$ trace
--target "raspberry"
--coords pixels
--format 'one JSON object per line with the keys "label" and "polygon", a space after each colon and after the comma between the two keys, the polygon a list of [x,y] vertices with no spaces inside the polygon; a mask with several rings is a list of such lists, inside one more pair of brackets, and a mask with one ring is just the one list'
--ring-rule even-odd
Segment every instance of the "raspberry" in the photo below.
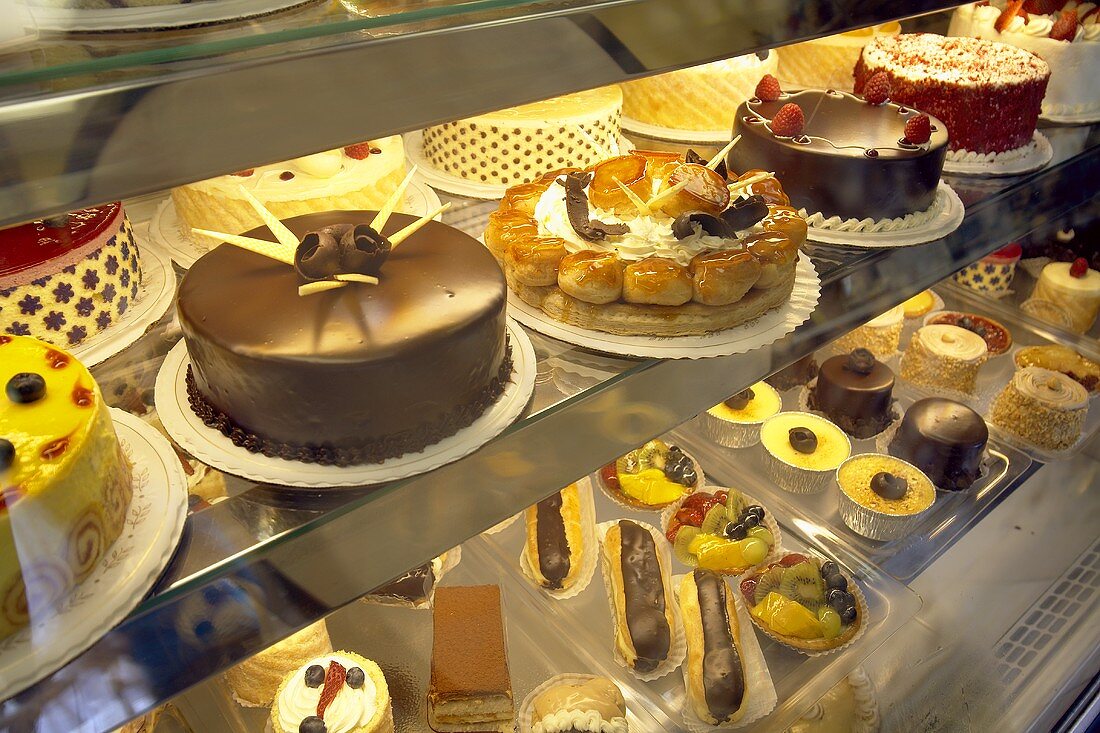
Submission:
{"label": "raspberry", "polygon": [[905,140],[912,144],[919,145],[929,141],[931,133],[931,127],[929,117],[923,114],[920,114],[909,119],[906,123],[904,129],[904,136]]}
{"label": "raspberry", "polygon": [[1069,271],[1070,275],[1075,278],[1083,278],[1089,270],[1088,261],[1084,258],[1077,258],[1072,264]]}
{"label": "raspberry", "polygon": [[1011,243],[993,253],[996,256],[1004,258],[1019,258],[1022,254],[1022,246],[1018,243]]}
{"label": "raspberry", "polygon": [[1024,0],[1023,8],[1027,13],[1042,15],[1048,15],[1057,12],[1065,3],[1059,0]]}
{"label": "raspberry", "polygon": [[1049,34],[1049,37],[1054,40],[1065,41],[1072,41],[1075,37],[1078,25],[1078,18],[1077,11],[1075,9],[1062,12],[1060,16],[1053,25]]}
{"label": "raspberry", "polygon": [[1024,0],[1009,0],[1005,8],[995,22],[995,30],[999,32],[1004,32],[1009,26],[1015,17],[1023,12],[1022,8]]}
{"label": "raspberry", "polygon": [[362,160],[367,158],[371,153],[371,146],[369,142],[362,142],[347,146],[346,145],[343,149],[347,156],[357,160]]}
{"label": "raspberry", "polygon": [[868,103],[875,105],[879,105],[885,103],[889,98],[891,91],[889,78],[885,72],[879,71],[872,75],[864,87],[863,92],[863,96]]}
{"label": "raspberry", "polygon": [[771,130],[774,135],[781,137],[793,137],[800,134],[805,124],[804,114],[799,105],[791,102],[781,107],[771,121]]}
{"label": "raspberry", "polygon": [[778,81],[773,75],[767,74],[762,77],[755,89],[755,96],[761,100],[767,102],[776,101],[780,96],[782,91]]}
{"label": "raspberry", "polygon": [[234,176],[247,177],[253,175],[255,169],[249,168],[244,170],[233,173]]}

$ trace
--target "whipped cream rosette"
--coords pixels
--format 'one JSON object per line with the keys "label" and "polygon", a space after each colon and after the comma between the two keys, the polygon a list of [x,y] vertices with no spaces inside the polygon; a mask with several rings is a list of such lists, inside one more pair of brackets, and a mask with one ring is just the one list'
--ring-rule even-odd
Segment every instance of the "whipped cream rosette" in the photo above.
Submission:
{"label": "whipped cream rosette", "polygon": [[392,733],[394,727],[389,690],[383,673],[375,662],[346,651],[338,651],[309,660],[286,677],[278,691],[271,709],[270,722],[274,733],[293,733],[306,730],[322,730],[328,733]]}

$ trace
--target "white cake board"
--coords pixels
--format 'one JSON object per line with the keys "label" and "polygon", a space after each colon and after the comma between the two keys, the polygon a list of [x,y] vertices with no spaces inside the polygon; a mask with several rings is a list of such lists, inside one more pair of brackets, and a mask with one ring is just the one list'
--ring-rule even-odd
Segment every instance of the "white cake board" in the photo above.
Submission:
{"label": "white cake board", "polygon": [[122,534],[100,560],[93,573],[64,598],[54,615],[34,620],[32,625],[0,641],[0,699],[6,699],[55,671],[91,646],[133,610],[154,584],[171,559],[182,532],[187,508],[186,476],[178,457],[166,439],[153,427],[131,414],[112,408],[110,412],[118,437],[133,466],[133,495]]}
{"label": "white cake board", "polygon": [[1018,157],[1002,161],[953,161],[949,158],[944,162],[943,172],[965,176],[980,176],[984,177],[1016,175],[1041,169],[1053,159],[1053,149],[1048,139],[1041,132],[1036,131],[1028,150]]}
{"label": "white cake board", "polygon": [[935,217],[919,226],[891,232],[854,232],[808,227],[807,239],[816,243],[864,248],[892,248],[918,245],[933,241],[949,234],[959,227],[965,215],[965,208],[957,193],[942,180],[939,185],[939,191],[945,195],[946,201],[943,210]]}
{"label": "white cake board", "polygon": [[63,32],[129,30],[184,27],[229,21],[236,21],[308,4],[313,0],[204,0],[197,2],[167,5],[121,8],[96,8],[84,9],[49,7],[33,5],[29,8],[40,30],[58,31]]}
{"label": "white cake board", "polygon": [[794,289],[787,303],[766,313],[754,320],[736,327],[700,336],[659,337],[645,336],[622,336],[570,325],[557,320],[523,301],[510,290],[508,298],[509,315],[524,325],[547,336],[579,346],[606,353],[626,356],[674,359],[696,359],[743,353],[768,345],[789,333],[809,319],[820,297],[820,282],[815,268],[808,256],[800,252],[796,269]]}
{"label": "white cake board", "polygon": [[1095,109],[1087,112],[1071,113],[1040,113],[1040,119],[1056,123],[1077,125],[1080,124],[1086,124],[1100,121],[1100,109]]}
{"label": "white cake board", "polygon": [[142,279],[136,299],[122,316],[104,330],[91,336],[70,351],[77,359],[90,368],[121,352],[139,339],[167,312],[173,301],[175,293],[176,279],[169,260],[160,250],[143,243],[138,245]]}
{"label": "white cake board", "polygon": [[[438,170],[423,152],[423,130],[417,130],[403,134],[406,159],[418,167],[418,172],[429,185],[440,191],[455,195],[486,200],[497,200],[502,198],[510,186],[472,182],[457,176]],[[626,138],[619,136],[619,149],[624,154],[635,148]]]}
{"label": "white cake board", "polygon": [[181,340],[167,355],[157,376],[154,395],[156,409],[167,432],[182,448],[203,462],[223,472],[260,482],[298,488],[324,488],[364,486],[418,475],[455,461],[473,452],[499,434],[519,417],[533,393],[537,366],[533,347],[526,333],[510,319],[507,327],[514,365],[513,375],[500,398],[480,417],[469,426],[420,452],[389,459],[382,463],[347,466],[319,465],[265,456],[234,445],[228,437],[204,424],[191,408],[187,397],[186,374],[190,362],[185,342]]}
{"label": "white cake board", "polygon": [[631,118],[623,117],[621,123],[624,130],[650,138],[664,141],[682,143],[695,143],[721,147],[728,143],[732,136],[732,120],[730,128],[719,130],[688,130],[665,127],[639,121]]}
{"label": "white cake board", "polygon": [[[185,269],[190,268],[198,258],[210,251],[214,241],[203,238],[203,243],[191,235],[178,213],[170,196],[159,204],[149,224],[150,235],[158,245],[170,254],[172,260]],[[422,216],[438,208],[441,202],[433,189],[424,182],[415,177],[406,190],[403,205],[396,210],[400,213],[406,213],[416,216]],[[442,221],[442,215],[438,215],[435,220]]]}

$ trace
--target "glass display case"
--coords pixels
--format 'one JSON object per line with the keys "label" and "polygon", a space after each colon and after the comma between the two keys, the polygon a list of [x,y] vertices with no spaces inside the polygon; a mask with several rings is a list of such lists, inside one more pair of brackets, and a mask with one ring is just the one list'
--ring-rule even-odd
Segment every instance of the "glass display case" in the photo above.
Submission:
{"label": "glass display case", "polygon": [[[1100,406],[1098,212],[1100,91],[1065,58],[1095,53],[1100,34],[1091,3],[988,4],[630,0],[205,2],[14,4],[0,57],[0,376],[6,384],[0,435],[0,731],[66,731],[453,730],[549,730],[549,681],[611,680],[586,690],[608,719],[619,704],[629,730],[1085,730],[1096,715]],[[998,40],[998,67],[1017,96],[960,81],[938,68],[959,46],[899,46],[919,32]],[[1003,144],[1017,104],[1031,107],[1021,141]],[[920,63],[945,86],[920,88]],[[905,444],[951,442],[936,456]],[[967,426],[936,437],[940,418]]]}

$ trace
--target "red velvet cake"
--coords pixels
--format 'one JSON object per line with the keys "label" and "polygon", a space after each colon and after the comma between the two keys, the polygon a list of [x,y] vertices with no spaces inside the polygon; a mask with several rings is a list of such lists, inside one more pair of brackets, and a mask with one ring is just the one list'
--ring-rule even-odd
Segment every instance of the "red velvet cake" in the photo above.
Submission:
{"label": "red velvet cake", "polygon": [[890,101],[919,109],[943,120],[948,128],[951,151],[964,150],[982,154],[1003,152],[1023,147],[1031,142],[1050,75],[1048,63],[1028,52],[1002,43],[970,38],[948,38],[933,34],[903,34],[898,36],[876,38],[865,47],[854,71],[856,93],[861,93],[871,76],[880,71],[885,72],[890,81]]}

